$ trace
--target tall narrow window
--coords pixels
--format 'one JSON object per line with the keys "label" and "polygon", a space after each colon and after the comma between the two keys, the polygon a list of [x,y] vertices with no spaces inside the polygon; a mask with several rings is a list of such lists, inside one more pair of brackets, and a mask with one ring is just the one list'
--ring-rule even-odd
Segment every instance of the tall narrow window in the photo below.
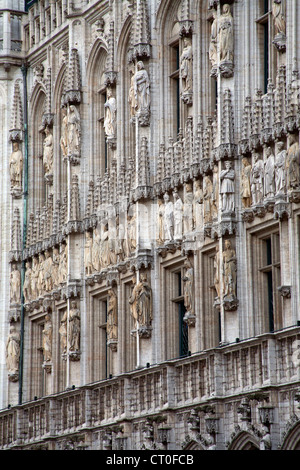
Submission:
{"label": "tall narrow window", "polygon": [[180,56],[179,43],[171,45],[171,72],[170,76],[171,80],[171,88],[173,107],[174,127],[174,131],[178,134],[181,126],[180,109],[180,81],[179,76],[180,60]]}
{"label": "tall narrow window", "polygon": [[94,303],[93,309],[94,315],[92,326],[92,353],[93,357],[92,374],[92,380],[102,380],[108,377],[110,373],[110,367],[108,350],[107,343],[107,298],[95,298]]}
{"label": "tall narrow window", "polygon": [[272,332],[281,328],[282,326],[282,301],[278,289],[280,285],[280,255],[279,236],[278,232],[270,235],[262,240],[262,264],[260,268],[263,278],[263,285],[262,283],[263,293],[262,297],[265,314],[265,330]]}
{"label": "tall narrow window", "polygon": [[262,88],[264,93],[267,93],[268,81],[273,78],[276,71],[276,54],[272,42],[273,31],[273,27],[271,19],[272,15],[272,9],[271,0],[261,0],[260,7],[260,17],[256,20],[259,26],[260,44],[260,49],[261,65],[263,80]]}
{"label": "tall narrow window", "polygon": [[175,273],[175,281],[177,286],[176,291],[177,289],[177,296],[172,299],[176,306],[175,310],[175,314],[177,317],[177,321],[178,340],[177,338],[178,344],[178,349],[177,347],[179,357],[184,357],[188,355],[189,347],[188,326],[184,319],[185,314],[186,310],[184,305],[183,286],[182,275],[182,271]]}
{"label": "tall narrow window", "polygon": [[109,167],[108,152],[106,139],[105,135],[104,124],[105,113],[104,115],[105,103],[107,99],[106,88],[103,89],[99,90],[100,100],[99,98],[100,115],[98,119],[99,125],[99,139],[100,161],[100,172],[102,175],[106,172]]}

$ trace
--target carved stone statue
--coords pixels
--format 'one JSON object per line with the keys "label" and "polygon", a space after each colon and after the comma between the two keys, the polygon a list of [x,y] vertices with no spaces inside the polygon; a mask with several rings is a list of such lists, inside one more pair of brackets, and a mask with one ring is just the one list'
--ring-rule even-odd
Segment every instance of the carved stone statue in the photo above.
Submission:
{"label": "carved stone statue", "polygon": [[220,58],[220,62],[224,61],[229,62],[233,62],[233,50],[234,46],[233,39],[233,19],[231,14],[230,5],[224,3],[222,13],[219,20],[218,24],[219,44]]}
{"label": "carved stone statue", "polygon": [[60,258],[59,251],[57,247],[54,247],[53,249],[52,262],[53,260],[52,269],[52,284],[54,288],[58,287],[59,281],[59,262]]}
{"label": "carved stone statue", "polygon": [[152,321],[152,290],[147,280],[146,274],[140,274],[140,281],[137,286],[136,294],[137,296],[137,312],[139,324],[139,328],[150,328]]}
{"label": "carved stone statue", "polygon": [[192,231],[194,227],[193,226],[194,221],[193,212],[193,203],[194,199],[193,188],[192,184],[186,184],[185,189],[184,201],[183,212],[183,230],[185,234],[186,234]]}
{"label": "carved stone statue", "polygon": [[116,129],[116,113],[117,109],[116,104],[116,99],[113,97],[111,88],[107,88],[107,99],[104,106],[105,108],[105,112],[104,127],[106,136],[111,137],[115,137]]}
{"label": "carved stone statue", "polygon": [[44,265],[45,257],[43,253],[40,253],[39,258],[39,270],[37,286],[38,290],[38,295],[41,296],[44,294],[45,290],[45,282],[44,269]]}
{"label": "carved stone statue", "polygon": [[67,246],[66,244],[62,244],[60,254],[58,270],[58,277],[59,283],[62,283],[66,281],[67,277],[68,268],[67,267],[68,255]]}
{"label": "carved stone statue", "polygon": [[99,229],[96,227],[94,230],[93,236],[92,255],[92,263],[93,269],[97,272],[99,272],[101,267],[100,266],[100,253],[101,237]]}
{"label": "carved stone statue", "polygon": [[132,213],[128,213],[127,218],[127,235],[128,253],[129,255],[135,252],[137,245],[137,230],[136,223],[137,225],[136,214],[134,210]]}
{"label": "carved stone statue", "polygon": [[130,83],[130,87],[129,91],[128,100],[130,108],[130,116],[132,119],[135,115],[137,105],[136,101],[135,86],[134,79],[135,81],[135,72],[134,67],[131,67],[129,71],[130,71],[131,76]]}
{"label": "carved stone statue", "polygon": [[44,357],[44,361],[47,362],[51,362],[52,360],[52,336],[53,330],[51,318],[49,314],[48,313],[45,317],[45,321],[43,330],[42,331],[42,344]]}
{"label": "carved stone statue", "polygon": [[21,276],[20,272],[15,264],[13,264],[12,269],[10,276],[10,300],[11,304],[19,304],[21,300],[21,289],[20,291],[21,285]]}
{"label": "carved stone statue", "polygon": [[101,268],[105,268],[109,266],[110,260],[109,241],[109,237],[108,224],[103,222],[101,225],[101,231],[100,252],[100,264]]}
{"label": "carved stone statue", "polygon": [[271,198],[274,197],[275,189],[275,160],[271,147],[268,147],[266,151],[266,159],[264,167],[264,194],[267,198]]}
{"label": "carved stone statue", "polygon": [[38,296],[39,295],[38,290],[38,284],[39,270],[39,266],[37,257],[33,257],[32,263],[31,282],[31,289],[32,299],[36,299]]}
{"label": "carved stone statue", "polygon": [[134,321],[135,329],[137,326],[138,317],[137,308],[137,280],[135,274],[132,279],[132,289],[131,294],[129,298],[130,310],[131,315]]}
{"label": "carved stone statue", "polygon": [[273,0],[272,9],[272,14],[274,19],[275,33],[276,34],[286,34],[286,20],[284,10],[283,1],[281,0]]}
{"label": "carved stone statue", "polygon": [[213,189],[213,185],[211,180],[209,176],[207,175],[206,175],[203,180],[203,190],[204,210],[204,223],[207,224],[211,222],[212,220],[212,205]]}
{"label": "carved stone statue", "polygon": [[186,271],[182,279],[184,283],[184,305],[186,309],[188,316],[193,316],[194,314],[194,270],[192,266],[191,262],[188,258],[185,262]]}
{"label": "carved stone statue", "polygon": [[286,166],[287,188],[289,190],[293,190],[299,187],[300,182],[299,161],[299,144],[295,135],[291,134],[288,139],[289,146],[288,147],[286,161]]}
{"label": "carved stone statue", "polygon": [[16,331],[16,327],[12,325],[10,329],[9,335],[6,344],[6,364],[9,376],[11,377],[11,380],[16,381],[18,377],[20,354],[20,333]]}
{"label": "carved stone statue", "polygon": [[210,40],[209,53],[209,57],[212,67],[212,75],[215,75],[215,67],[217,66],[218,60],[217,46],[218,38],[217,14],[215,10],[213,10],[213,21],[211,25],[211,33]]}
{"label": "carved stone statue", "polygon": [[63,315],[60,322],[59,335],[60,333],[60,342],[62,354],[66,354],[67,350],[67,323],[68,317],[67,310],[66,310]]}
{"label": "carved stone statue", "polygon": [[45,174],[51,174],[53,169],[53,137],[51,132],[48,126],[45,129],[45,138],[43,144],[43,162]]}
{"label": "carved stone statue", "polygon": [[164,195],[164,229],[165,241],[172,241],[174,237],[174,211],[173,204],[170,200],[169,195],[170,194],[166,193]]}
{"label": "carved stone statue", "polygon": [[253,157],[253,164],[251,174],[251,187],[252,201],[253,205],[261,204],[263,199],[264,189],[263,185],[264,169],[264,165],[262,160],[260,159],[258,154],[254,154]]}
{"label": "carved stone statue", "polygon": [[235,190],[234,189],[235,172],[231,167],[231,162],[226,160],[225,165],[225,170],[222,170],[220,174],[221,187],[220,188],[220,193],[222,197],[222,212],[234,212],[235,208],[234,195]]}
{"label": "carved stone statue", "polygon": [[193,210],[194,228],[197,230],[201,229],[203,224],[203,193],[200,180],[196,180],[194,184],[194,191],[193,206]]}
{"label": "carved stone statue", "polygon": [[79,352],[80,348],[80,312],[78,308],[77,307],[77,302],[73,300],[71,303],[71,307],[69,313],[69,350],[72,352]]}
{"label": "carved stone statue", "polygon": [[24,299],[25,303],[30,302],[28,301],[32,300],[31,285],[31,280],[32,270],[29,262],[27,260],[25,267],[26,267],[24,279],[23,290]]}
{"label": "carved stone statue", "polygon": [[183,95],[187,93],[192,93],[192,66],[193,68],[192,62],[193,58],[192,47],[192,43],[190,38],[185,37],[183,41],[184,45],[182,53],[180,59],[180,72],[181,88],[181,92]]}
{"label": "carved stone statue", "polygon": [[284,148],[284,143],[282,142],[278,142],[277,147],[277,152],[275,160],[275,187],[276,195],[280,194],[285,192],[286,182],[286,176],[285,172],[286,162],[286,157],[287,153],[285,149]]}
{"label": "carved stone statue", "polygon": [[68,155],[76,155],[76,156],[80,155],[80,148],[81,128],[80,115],[78,110],[75,105],[70,105],[68,109]]}
{"label": "carved stone statue", "polygon": [[251,172],[252,168],[250,163],[246,157],[245,156],[242,160],[243,168],[242,166],[241,185],[241,191],[242,203],[244,208],[249,208],[251,205]]}
{"label": "carved stone statue", "polygon": [[91,232],[87,231],[86,232],[86,236],[84,250],[84,255],[85,271],[86,275],[91,275],[93,271],[93,240]]}
{"label": "carved stone statue", "polygon": [[22,189],[22,183],[23,161],[23,156],[22,152],[19,147],[19,143],[14,141],[13,146],[13,150],[10,156],[9,164],[10,170],[10,175],[11,187],[14,189]]}
{"label": "carved stone statue", "polygon": [[223,258],[223,270],[224,288],[223,290],[225,298],[232,299],[236,297],[236,279],[237,263],[236,254],[234,249],[232,249],[230,240],[225,240],[225,249],[222,254]]}
{"label": "carved stone statue", "polygon": [[53,286],[52,271],[53,261],[48,250],[46,250],[45,253],[45,259],[43,265],[44,281],[45,285],[45,289],[46,293],[51,291]]}
{"label": "carved stone statue", "polygon": [[183,203],[177,191],[173,191],[174,203],[173,207],[174,215],[174,240],[182,240],[183,220]]}
{"label": "carved stone statue", "polygon": [[158,217],[157,224],[157,241],[158,245],[162,245],[164,242],[165,237],[164,236],[164,204],[162,199],[160,197],[158,200],[158,214],[157,219]]}
{"label": "carved stone statue", "polygon": [[63,158],[68,156],[68,119],[67,110],[64,106],[64,108],[62,108],[62,117],[61,132],[60,145],[62,152],[62,154]]}
{"label": "carved stone statue", "polygon": [[143,61],[139,61],[136,66],[136,71],[133,79],[134,91],[135,103],[135,107],[136,113],[148,113],[150,108],[150,86],[148,74],[144,67]]}
{"label": "carved stone statue", "polygon": [[113,288],[108,291],[108,299],[107,322],[107,330],[106,328],[108,342],[112,341],[116,341],[118,338],[118,320],[117,301],[117,297],[116,293]]}

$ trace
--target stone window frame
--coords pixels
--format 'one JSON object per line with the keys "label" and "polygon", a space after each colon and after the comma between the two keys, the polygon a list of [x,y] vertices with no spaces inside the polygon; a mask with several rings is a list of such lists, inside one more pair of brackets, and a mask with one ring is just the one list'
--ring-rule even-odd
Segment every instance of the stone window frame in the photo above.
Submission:
{"label": "stone window frame", "polygon": [[[216,292],[214,284],[214,259],[216,252],[216,246],[219,242],[218,241],[212,245],[211,244],[204,246],[200,253],[199,253],[200,289],[203,293],[200,299],[200,316],[199,320],[201,324],[200,328],[201,340],[201,350],[205,350],[211,348],[218,347],[221,341],[221,330],[220,332],[221,325],[220,310],[217,304],[215,304]],[[212,324],[208,323],[212,320]]]}
{"label": "stone window frame", "polygon": [[[260,88],[263,90],[263,94],[266,94],[269,80],[272,80],[273,84],[275,82],[277,67],[277,56],[276,51],[272,42],[274,34],[274,28],[272,18],[272,0],[260,0],[259,5],[260,12],[259,17],[255,19],[257,25],[258,43],[261,52],[259,55],[260,59],[260,67],[263,71],[262,78],[263,76],[263,81]],[[266,71],[266,67],[268,67],[268,71]],[[266,36],[266,31],[267,33],[267,39]]]}
{"label": "stone window frame", "polygon": [[106,379],[112,374],[111,353],[107,345],[106,327],[107,321],[106,314],[107,316],[107,306],[108,292],[109,288],[106,286],[95,290],[93,292],[89,292],[89,330],[88,334],[90,338],[88,343],[90,348],[89,354],[90,358],[90,366],[89,370],[90,380],[93,382]]}
{"label": "stone window frame", "polygon": [[[251,283],[253,310],[253,323],[255,331],[251,333],[255,335],[274,332],[281,329],[283,324],[283,302],[278,289],[281,284],[280,261],[280,228],[278,223],[270,223],[262,227],[256,227],[252,230],[250,230],[247,242],[249,247],[248,254]],[[268,245],[265,244],[271,239],[272,260],[268,259],[267,251]],[[272,305],[267,298],[266,294],[272,292]],[[270,318],[271,310],[273,307],[273,318]],[[275,242],[275,236],[278,236],[278,241]],[[275,249],[274,241],[277,247],[277,253]],[[278,254],[279,258],[274,257]]]}
{"label": "stone window frame", "polygon": [[[182,286],[181,295],[178,295],[178,279],[177,275],[181,272],[183,277],[185,258],[176,256],[161,263],[161,274],[160,278],[162,295],[161,300],[161,306],[160,310],[162,314],[160,319],[161,323],[161,344],[163,345],[161,353],[163,355],[162,360],[170,360],[180,357],[180,349],[179,314],[178,307],[181,303],[183,299],[183,282],[181,279]],[[188,348],[190,351],[190,344]]]}

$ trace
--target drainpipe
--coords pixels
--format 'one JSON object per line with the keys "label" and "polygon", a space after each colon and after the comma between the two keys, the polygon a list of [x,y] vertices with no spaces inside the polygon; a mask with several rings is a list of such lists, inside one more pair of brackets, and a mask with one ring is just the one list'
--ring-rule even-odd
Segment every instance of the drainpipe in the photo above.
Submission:
{"label": "drainpipe", "polygon": [[[28,64],[24,62],[21,67],[23,78],[24,122],[24,166],[23,173],[24,177],[23,179],[24,183],[23,188],[24,188],[23,197],[23,231],[22,254],[26,246],[27,222],[27,212],[28,190],[28,124],[27,101],[27,74]],[[23,360],[24,338],[24,313],[25,315],[23,288],[25,273],[25,263],[22,258],[21,279],[21,317],[20,340],[20,351],[19,374],[19,405],[22,404],[23,382]]]}

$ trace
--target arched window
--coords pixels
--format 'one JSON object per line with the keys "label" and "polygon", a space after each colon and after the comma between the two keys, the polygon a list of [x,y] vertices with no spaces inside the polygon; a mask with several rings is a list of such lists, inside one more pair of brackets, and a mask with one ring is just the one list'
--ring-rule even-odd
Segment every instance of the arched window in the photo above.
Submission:
{"label": "arched window", "polygon": [[90,56],[90,65],[88,66],[89,88],[89,104],[90,108],[89,119],[89,127],[91,130],[92,139],[90,148],[89,171],[91,175],[98,175],[103,176],[109,165],[109,158],[104,129],[104,106],[106,101],[105,70],[107,55],[107,51],[102,41],[97,41],[94,46]]}
{"label": "arched window", "polygon": [[44,177],[43,156],[43,147],[45,135],[44,129],[41,129],[46,97],[44,91],[39,87],[34,94],[32,99],[31,112],[30,111],[31,121],[29,127],[29,141],[30,145],[29,150],[29,159],[28,163],[29,179],[28,178],[29,184],[28,188],[29,194],[29,209],[34,212],[37,208],[41,208],[45,203],[47,196],[47,190]]}

